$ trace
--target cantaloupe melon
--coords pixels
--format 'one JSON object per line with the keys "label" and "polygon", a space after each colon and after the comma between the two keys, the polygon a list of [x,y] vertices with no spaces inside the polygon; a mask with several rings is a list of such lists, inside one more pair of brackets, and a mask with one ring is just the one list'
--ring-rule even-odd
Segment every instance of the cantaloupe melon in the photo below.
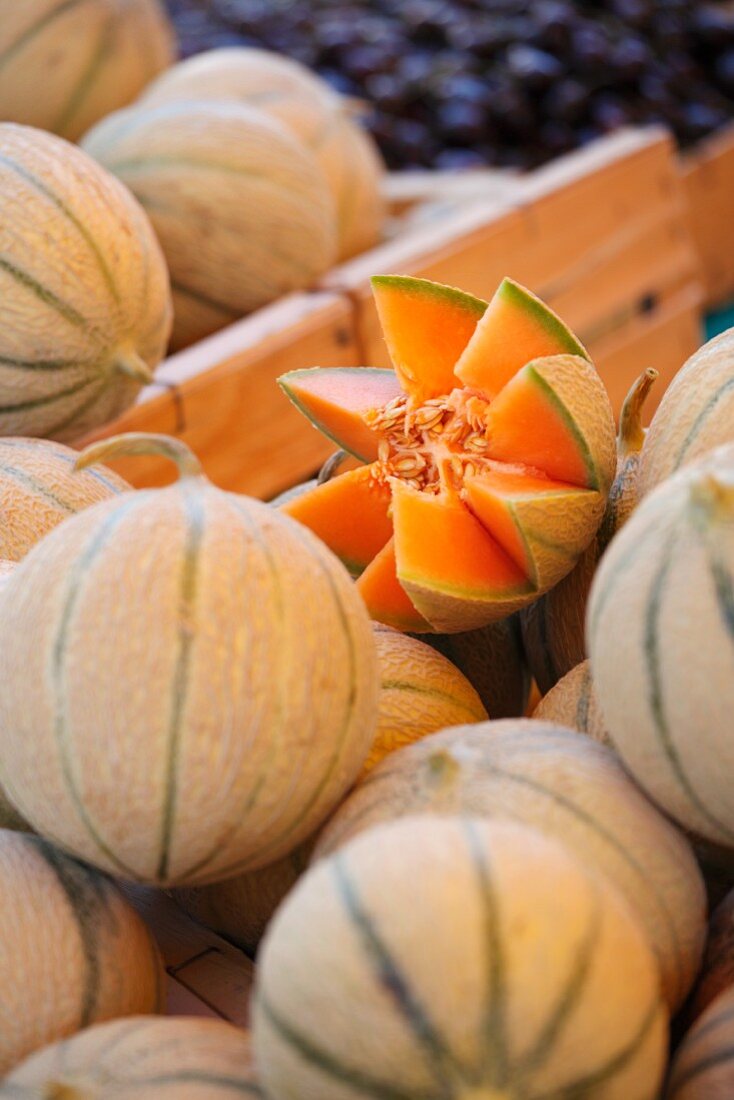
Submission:
{"label": "cantaloupe melon", "polygon": [[247,1032],[222,1020],[199,1018],[138,1016],[93,1026],[65,1041],[53,1044],[29,1058],[0,1084],[0,1096],[20,1100],[111,1100],[119,1095],[127,1100],[224,1100],[245,1097],[262,1097],[251,1058],[250,1037]]}
{"label": "cantaloupe melon", "polygon": [[310,838],[281,859],[264,867],[221,881],[200,886],[179,888],[171,892],[178,905],[192,918],[233,942],[254,958],[264,933],[274,913],[307,867],[314,843]]}
{"label": "cantaloupe melon", "polygon": [[645,498],[605,553],[592,586],[587,622],[587,637],[596,692],[613,742],[633,776],[656,802],[687,829],[731,850],[734,846],[734,743],[730,735],[734,700],[734,444],[714,450],[673,476]]}
{"label": "cantaloupe melon", "polygon": [[519,617],[515,615],[473,631],[445,635],[425,634],[424,640],[442,653],[462,671],[477,692],[485,708],[493,718],[518,717],[524,714],[527,705],[530,687],[530,676],[522,644]]}
{"label": "cantaloupe melon", "polygon": [[348,104],[314,73],[293,59],[265,50],[249,47],[229,47],[203,52],[176,65],[147,87],[140,102],[150,106],[186,100],[233,100],[264,111],[279,120],[312,152],[323,171],[334,199],[339,233],[339,258],[345,259],[376,244],[379,239],[385,212],[381,189],[385,169],[375,142],[353,118]]}
{"label": "cantaloupe melon", "polygon": [[661,998],[657,966],[636,919],[614,890],[557,843],[526,827],[459,817],[414,817],[373,828],[307,872],[277,913],[265,937],[258,966],[253,1006],[253,1035],[257,1065],[265,1092],[276,1100],[351,1100],[356,1097],[506,1100],[517,1097],[603,1097],[607,1100],[650,1100],[657,1096],[665,1059],[665,1008]]}
{"label": "cantaloupe melon", "polygon": [[180,440],[132,434],[91,446],[79,458],[82,466],[124,453],[165,453],[180,465],[180,481],[164,489],[135,492],[88,508],[55,529],[20,562],[3,591],[0,621],[0,727],[0,779],[22,815],[36,828],[68,850],[123,877],[162,885],[210,881],[273,862],[313,832],[355,780],[373,740],[377,714],[378,679],[372,625],[346,571],[312,534],[269,505],[217,489],[204,478],[198,461]]}
{"label": "cantaloupe melon", "polygon": [[392,755],[357,785],[323,829],[316,844],[315,858],[335,852],[357,834],[382,822],[413,813],[468,813],[496,819],[512,819],[532,826],[566,844],[584,864],[607,876],[639,917],[660,963],[665,997],[672,1009],[682,1003],[698,971],[705,935],[705,894],[702,879],[687,839],[656,811],[626,775],[614,752],[588,738],[552,723],[524,720],[507,720],[456,728],[438,733]]}
{"label": "cantaloupe melon", "polygon": [[162,1010],[164,975],[159,953],[147,928],[113,883],[103,875],[71,859],[37,836],[0,829],[0,967],[0,1077],[34,1050],[96,1022],[126,1015]]}
{"label": "cantaloupe melon", "polygon": [[171,302],[168,275],[160,248],[146,215],[127,189],[83,152],[59,138],[28,127],[0,123],[0,294],[3,304],[3,323],[0,329],[0,435],[39,435],[56,439],[74,438],[114,417],[130,405],[165,352],[171,325]]}
{"label": "cantaloupe melon", "polygon": [[687,361],[671,382],[652,420],[642,451],[639,479],[640,496],[645,495],[683,466],[687,465],[712,448],[734,441],[734,327],[707,342]]}
{"label": "cantaloupe melon", "polygon": [[381,684],[378,706],[378,726],[372,747],[363,767],[363,777],[381,760],[398,749],[445,727],[486,720],[488,715],[476,691],[463,674],[443,655],[421,641],[381,624],[375,624],[375,637]]}
{"label": "cantaloupe melon", "polygon": [[175,54],[174,33],[160,0],[3,0],[0,24],[0,118],[52,131],[72,141],[78,139],[95,121],[132,101],[151,79],[173,62]]}
{"label": "cantaloupe melon", "polygon": [[129,489],[129,485],[112,471],[101,468],[79,472],[73,471],[78,452],[61,444],[44,440],[15,437],[0,438],[0,558],[12,561],[19,561],[35,543],[66,518],[88,506]]}
{"label": "cantaloupe melon", "polygon": [[[407,631],[462,632],[502,619],[535,599],[572,569],[599,525],[614,468],[614,427],[608,397],[592,365],[580,355],[561,354],[574,338],[531,293],[505,279],[494,298],[512,299],[512,309],[496,308],[451,287],[402,276],[374,277],[375,300],[395,370],[297,370],[278,379],[286,394],[315,425],[351,453],[371,463],[365,470],[348,473],[284,505],[285,510],[313,529],[359,576],[358,587],[374,619]],[[471,388],[465,387],[456,366],[477,341],[480,348],[470,372]],[[560,353],[526,362],[523,356],[535,347]],[[484,363],[486,392],[477,378],[478,361]],[[507,359],[515,335],[519,349],[514,360]]]}
{"label": "cantaloupe melon", "polygon": [[729,1100],[734,1094],[734,987],[720,994],[687,1034],[676,1052],[671,1068],[664,1100]]}
{"label": "cantaloupe melon", "polygon": [[585,660],[561,678],[555,686],[542,698],[533,712],[532,717],[539,720],[559,723],[579,732],[585,733],[601,743],[611,745],[611,740],[594,690],[589,660]]}
{"label": "cantaloupe melon", "polygon": [[[24,831],[30,828],[9,800],[0,784],[0,829],[11,829]],[[15,566],[15,562],[0,560],[0,593]]]}
{"label": "cantaloupe melon", "polygon": [[726,989],[734,986],[734,889],[724,897],[711,916],[705,953],[701,971],[690,1006],[690,1017],[695,1019]]}
{"label": "cantaloupe melon", "polygon": [[582,555],[573,570],[543,596],[520,613],[524,645],[531,672],[542,694],[547,694],[559,680],[585,659],[585,614],[590,588],[599,559],[614,535],[624,524],[638,502],[637,486],[641,452],[645,437],[643,414],[645,400],[659,372],[649,367],[634,382],[622,406],[617,443],[617,471],[610,490],[604,515],[596,535]]}
{"label": "cantaloupe melon", "polygon": [[278,122],[258,110],[234,102],[178,102],[157,107],[136,106],[105,118],[85,136],[82,147],[128,186],[150,216],[170,268],[174,305],[173,349],[196,341],[290,291],[310,285],[333,261],[336,251],[336,226],[332,199],[314,156]]}

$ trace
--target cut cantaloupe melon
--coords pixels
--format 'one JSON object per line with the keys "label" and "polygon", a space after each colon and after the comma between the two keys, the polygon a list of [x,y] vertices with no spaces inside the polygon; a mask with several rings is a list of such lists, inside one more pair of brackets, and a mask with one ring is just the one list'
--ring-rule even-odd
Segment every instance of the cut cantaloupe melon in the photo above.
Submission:
{"label": "cut cantaloupe melon", "polygon": [[376,460],[378,440],[374,432],[365,424],[364,415],[371,409],[384,406],[402,394],[399,382],[394,371],[367,367],[347,368],[309,368],[290,372],[278,381],[289,398],[323,434],[335,441],[339,446],[366,462]]}
{"label": "cut cantaloupe melon", "polygon": [[361,467],[325,482],[283,504],[281,510],[308,527],[332,548],[353,575],[359,575],[392,536],[392,524],[388,514],[391,498],[388,486],[375,483],[369,467]]}
{"label": "cut cantaloupe melon", "polygon": [[403,631],[418,633],[429,632],[432,628],[416,608],[398,579],[396,566],[395,543],[392,537],[389,542],[375,557],[357,581],[357,588],[371,612],[374,619]]}
{"label": "cut cantaloupe melon", "polygon": [[[535,599],[569,572],[599,527],[615,466],[614,420],[603,384],[587,358],[567,352],[571,345],[584,352],[561,322],[532,295],[506,279],[493,300],[493,320],[480,323],[487,388],[465,387],[453,369],[474,339],[485,304],[453,288],[393,275],[373,279],[378,310],[396,371],[359,368],[295,371],[279,380],[284,391],[317,426],[347,450],[372,461],[363,479],[350,474],[338,476],[327,492],[324,486],[304,492],[287,510],[317,533],[354,572],[364,569],[358,585],[373,617],[403,630],[457,632],[478,628],[504,617]],[[517,363],[510,363],[507,332],[493,333],[500,323],[519,329]],[[563,353],[524,362],[522,357],[533,349],[554,346]],[[528,313],[525,333],[522,322],[523,308]]]}
{"label": "cut cantaloupe melon", "polygon": [[395,372],[404,390],[421,399],[436,397],[448,392],[458,384],[453,368],[473,334],[488,304],[460,290],[427,280],[394,275],[374,276],[372,284],[376,307]]}
{"label": "cut cantaloupe melon", "polygon": [[502,548],[536,586],[546,588],[553,584],[557,575],[566,572],[568,559],[576,560],[586,544],[588,527],[599,522],[604,508],[604,499],[602,494],[548,479],[501,469],[491,469],[465,481],[465,501],[477,518],[492,534]]}
{"label": "cut cantaloupe melon", "polygon": [[533,359],[566,353],[589,359],[587,351],[551,309],[528,290],[509,278],[505,278],[498,288],[454,368],[456,375],[464,385],[479,389],[489,397],[495,397],[521,368]]}

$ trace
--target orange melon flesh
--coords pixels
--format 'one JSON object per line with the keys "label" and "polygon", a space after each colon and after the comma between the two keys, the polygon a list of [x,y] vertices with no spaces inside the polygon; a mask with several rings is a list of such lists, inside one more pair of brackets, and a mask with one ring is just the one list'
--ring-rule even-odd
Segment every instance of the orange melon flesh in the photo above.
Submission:
{"label": "orange melon flesh", "polygon": [[377,459],[378,436],[365,424],[363,417],[370,409],[382,407],[402,393],[399,380],[395,371],[368,367],[317,368],[292,371],[280,377],[278,383],[292,402],[303,412],[315,427],[345,450],[366,463]]}
{"label": "orange melon flesh", "polygon": [[478,598],[493,598],[529,591],[528,575],[500,546],[487,530],[456,497],[447,494],[439,495],[424,494],[397,482],[393,488],[393,519],[398,579],[441,591],[447,591]]}
{"label": "orange melon flesh", "polygon": [[361,467],[336,477],[304,493],[281,506],[281,510],[309,528],[338,556],[353,575],[359,575],[392,537],[392,523],[388,513],[391,500],[390,489],[385,485],[379,485],[371,479],[369,467]]}
{"label": "orange melon flesh", "polygon": [[404,392],[420,400],[447,394],[460,384],[454,372],[455,365],[471,338],[487,306],[485,302],[461,291],[425,280],[399,276],[376,276],[371,281],[377,310],[389,353]]}
{"label": "orange melon flesh", "polygon": [[465,480],[462,496],[470,510],[537,587],[544,588],[557,582],[567,571],[585,547],[597,525],[604,508],[604,498],[600,493],[529,474],[496,469]]}
{"label": "orange melon flesh", "polygon": [[530,362],[509,382],[488,408],[486,416],[489,438],[488,456],[499,461],[532,467],[546,474],[548,478],[584,488],[597,488],[597,477],[588,448],[568,411]]}
{"label": "orange melon flesh", "polygon": [[394,540],[392,538],[377,555],[356,582],[356,586],[363,598],[371,617],[377,621],[406,632],[422,633],[431,631],[430,625],[419,613],[400,584],[397,576]]}
{"label": "orange melon flesh", "polygon": [[553,311],[528,290],[507,277],[500,285],[455,365],[454,374],[466,386],[479,390],[492,400],[524,365],[537,358],[565,353],[577,354],[589,360],[588,353]]}

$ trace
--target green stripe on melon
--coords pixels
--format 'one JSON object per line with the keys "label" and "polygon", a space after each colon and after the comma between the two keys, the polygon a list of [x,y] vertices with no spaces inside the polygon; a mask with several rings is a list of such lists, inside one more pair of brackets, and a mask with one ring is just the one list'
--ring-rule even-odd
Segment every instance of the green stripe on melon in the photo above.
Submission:
{"label": "green stripe on melon", "polygon": [[643,500],[605,554],[592,587],[588,620],[588,637],[594,682],[612,739],[633,775],[656,801],[687,828],[724,847],[734,847],[734,817],[730,793],[729,708],[734,702],[729,686],[734,682],[734,547],[732,539],[734,508],[734,447],[718,448],[668,480]]}
{"label": "green stripe on melon", "polygon": [[609,1100],[654,1100],[664,1065],[664,1017],[654,960],[635,919],[601,878],[591,877],[561,845],[521,826],[456,817],[411,817],[372,829],[308,871],[278,911],[261,948],[254,1002],[255,1052],[264,1088],[281,1100],[317,1096],[322,1100],[436,1100],[440,1097],[483,1098],[587,1096],[602,1088]]}
{"label": "green stripe on melon", "polygon": [[705,934],[705,893],[702,879],[688,841],[649,802],[627,776],[613,752],[590,738],[546,721],[513,720],[463,726],[432,735],[390,756],[356,786],[319,835],[314,857],[330,854],[360,833],[386,821],[414,813],[471,813],[495,819],[511,819],[530,825],[570,846],[579,858],[609,877],[642,921],[660,963],[666,999],[673,1009],[681,1005],[698,971]]}

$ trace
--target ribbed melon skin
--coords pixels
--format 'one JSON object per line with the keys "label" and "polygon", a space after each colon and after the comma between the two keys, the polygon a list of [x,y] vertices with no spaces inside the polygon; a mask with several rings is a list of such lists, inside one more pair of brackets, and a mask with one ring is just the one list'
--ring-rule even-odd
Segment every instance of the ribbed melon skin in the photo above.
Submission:
{"label": "ribbed melon skin", "polygon": [[131,404],[141,388],[141,381],[124,373],[124,366],[155,368],[165,352],[171,324],[171,299],[165,262],[148,219],[130,192],[82,151],[59,138],[28,127],[0,123],[0,296],[3,302],[3,324],[0,330],[0,435],[31,435],[63,440],[73,438],[115,417]]}
{"label": "ribbed melon skin", "polygon": [[[30,828],[8,799],[6,794],[0,784],[0,829],[13,829],[26,830]],[[0,593],[16,565],[15,561],[0,560]]]}
{"label": "ribbed melon skin", "polygon": [[421,641],[381,624],[373,624],[381,682],[378,708],[378,725],[374,741],[362,772],[363,776],[384,758],[399,749],[443,728],[461,723],[487,720],[487,712],[475,689],[462,673],[446,657]]}
{"label": "ribbed melon skin", "polygon": [[273,1100],[352,1100],[356,1097],[437,1098],[596,1096],[605,1100],[650,1100],[657,1095],[664,1062],[665,1016],[654,958],[633,915],[604,881],[586,870],[562,846],[525,827],[474,819],[413,817],[374,828],[307,872],[278,912],[265,937],[258,967],[253,1007],[255,1053],[262,1084]]}
{"label": "ribbed melon skin", "polygon": [[36,542],[65,519],[86,507],[130,489],[129,485],[112,471],[102,468],[75,472],[73,466],[79,453],[59,443],[20,437],[0,438],[0,558],[18,562]]}
{"label": "ribbed melon skin", "polygon": [[602,744],[612,745],[593,685],[589,660],[585,660],[561,678],[558,682],[541,700],[533,712],[532,719],[557,723],[586,734]]}
{"label": "ribbed melon skin", "polygon": [[144,104],[110,115],[84,137],[83,148],[127,185],[145,208],[161,243],[170,270],[174,304],[173,349],[185,346],[287,293],[310,285],[334,260],[336,253],[336,225],[333,201],[314,155],[273,118],[242,104],[215,100],[177,102],[151,108]]}
{"label": "ribbed melon skin", "polygon": [[731,890],[718,905],[711,916],[705,953],[702,967],[690,1007],[690,1017],[695,1020],[725,989],[734,986],[734,890]]}
{"label": "ribbed melon skin", "polygon": [[144,86],[175,59],[174,31],[159,0],[21,0],[4,0],[0,6],[0,117],[54,132],[74,142],[98,119],[132,101]]}
{"label": "ribbed melon skin", "polygon": [[378,683],[371,623],[346,571],[315,537],[271,506],[213,488],[204,478],[189,476],[169,488],[133,493],[96,505],[69,519],[32,549],[6,584],[0,628],[0,722],[4,732],[0,754],[0,779],[20,811],[38,830],[81,858],[123,877],[161,884],[206,882],[269,863],[287,853],[319,825],[355,779],[374,736]]}
{"label": "ribbed melon skin", "polygon": [[731,711],[734,704],[734,632],[732,610],[734,603],[734,445],[714,450],[664,483],[641,502],[602,560],[590,596],[587,633],[594,683],[611,737],[630,772],[663,809],[691,831],[730,849],[734,846],[734,744],[731,738]]}
{"label": "ribbed melon skin", "polygon": [[443,635],[423,635],[421,640],[437,649],[461,670],[476,690],[491,718],[518,717],[525,713],[530,687],[530,676],[522,644],[519,616],[512,616],[474,631]]}
{"label": "ribbed melon skin", "polygon": [[0,1084],[0,1096],[20,1100],[47,1100],[51,1096],[73,1100],[111,1100],[119,1095],[127,1100],[207,1100],[264,1096],[257,1084],[252,1059],[249,1033],[222,1020],[200,1018],[137,1016],[89,1027],[63,1043],[56,1043],[30,1057]]}
{"label": "ribbed melon skin", "polygon": [[335,202],[339,240],[339,259],[345,259],[377,244],[386,211],[381,189],[385,168],[374,140],[351,118],[346,103],[317,75],[291,58],[253,47],[231,47],[207,51],[181,62],[163,74],[147,88],[140,102],[150,107],[185,100],[233,100],[264,111],[279,121],[312,152],[324,173]]}
{"label": "ribbed melon skin", "polygon": [[640,920],[660,963],[664,994],[671,1007],[679,1006],[690,989],[700,964],[706,928],[706,901],[702,878],[687,839],[656,810],[629,779],[612,750],[557,724],[526,720],[508,720],[455,728],[433,735],[393,755],[353,790],[319,835],[314,858],[334,853],[356,835],[381,823],[413,813],[467,813],[498,820],[513,820],[533,827],[567,845],[582,862],[606,876],[621,893]]}
{"label": "ribbed melon skin", "polygon": [[690,464],[715,447],[734,441],[734,327],[715,337],[700,348],[684,365],[669,385],[652,420],[642,451],[639,479],[639,491],[641,497],[651,492],[654,488],[681,468]]}
{"label": "ribbed melon skin", "polygon": [[149,1013],[162,1010],[164,976],[159,954],[148,929],[112,882],[96,871],[72,860],[43,840],[29,834],[0,830],[0,945],[0,989],[0,1075],[4,1074],[30,1053],[95,1022],[138,1013]]}
{"label": "ribbed melon skin", "polygon": [[734,988],[730,987],[716,998],[687,1034],[676,1052],[671,1068],[665,1100],[729,1100],[734,1094]]}

